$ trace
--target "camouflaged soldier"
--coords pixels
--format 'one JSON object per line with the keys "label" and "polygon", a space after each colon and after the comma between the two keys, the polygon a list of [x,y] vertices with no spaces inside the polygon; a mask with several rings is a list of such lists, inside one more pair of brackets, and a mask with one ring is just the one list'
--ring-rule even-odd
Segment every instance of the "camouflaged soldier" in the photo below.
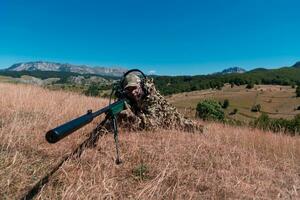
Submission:
{"label": "camouflaged soldier", "polygon": [[125,127],[131,130],[155,130],[159,128],[175,129],[184,131],[193,132],[203,132],[203,126],[197,124],[181,115],[174,106],[170,105],[167,101],[156,89],[152,79],[147,78],[142,81],[136,74],[130,74],[124,78],[123,87],[125,91],[127,96],[130,100],[131,104],[128,104],[128,108],[120,113],[118,117],[118,121],[122,127]]}
{"label": "camouflaged soldier", "polygon": [[[123,82],[122,88],[125,92],[126,96],[130,101],[130,104],[126,103],[127,108],[118,114],[117,121],[119,126],[128,130],[134,131],[141,130],[156,130],[160,128],[180,130],[190,132],[203,132],[203,126],[195,123],[191,120],[186,118],[179,113],[176,108],[169,104],[167,101],[156,89],[152,79],[146,78],[142,81],[137,75],[131,73],[126,76]],[[100,136],[111,132],[111,123],[109,120],[98,125],[90,137],[90,140],[87,144],[88,147],[95,147],[98,140]]]}

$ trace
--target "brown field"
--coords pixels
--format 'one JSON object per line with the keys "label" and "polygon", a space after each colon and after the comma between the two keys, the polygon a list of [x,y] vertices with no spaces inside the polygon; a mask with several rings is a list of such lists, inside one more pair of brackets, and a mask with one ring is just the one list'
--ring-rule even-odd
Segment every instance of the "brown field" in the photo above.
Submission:
{"label": "brown field", "polygon": [[300,112],[299,110],[295,110],[300,104],[300,98],[295,98],[295,90],[289,86],[256,85],[253,89],[245,89],[245,86],[236,86],[232,88],[228,85],[226,85],[220,90],[208,90],[198,91],[176,94],[168,97],[168,100],[180,110],[184,114],[189,117],[195,117],[195,111],[197,103],[204,99],[214,99],[222,102],[226,99],[228,99],[230,103],[229,107],[225,110],[227,114],[231,112],[234,108],[238,108],[238,113],[229,117],[243,121],[247,123],[251,120],[259,116],[260,113],[251,112],[251,107],[256,104],[261,104],[261,111],[266,113],[272,118],[283,118],[290,119]]}
{"label": "brown field", "polygon": [[[120,165],[114,165],[115,151],[113,136],[109,134],[100,139],[96,148],[85,150],[81,156],[67,160],[37,195],[36,199],[300,199],[300,138],[245,128],[237,128],[215,123],[206,123],[205,134],[193,134],[171,130],[160,130],[156,132],[128,132],[121,130],[120,138],[121,156],[124,163]],[[77,94],[58,91],[49,91],[41,88],[28,85],[0,83],[0,199],[18,199],[66,155],[72,151],[86,136],[100,119],[56,144],[49,144],[44,140],[44,135],[47,130],[84,113],[90,108],[95,109],[107,105],[107,100],[82,96]]]}

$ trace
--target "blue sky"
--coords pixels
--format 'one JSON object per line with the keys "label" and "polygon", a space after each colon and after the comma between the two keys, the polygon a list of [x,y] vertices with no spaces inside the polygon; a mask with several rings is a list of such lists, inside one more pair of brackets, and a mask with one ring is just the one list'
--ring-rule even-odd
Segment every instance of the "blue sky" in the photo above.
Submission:
{"label": "blue sky", "polygon": [[83,1],[75,0],[66,1],[60,0],[0,0],[0,68],[7,67],[17,62],[42,60],[75,64],[85,64],[93,66],[101,66],[135,68],[140,68],[146,72],[154,71],[158,74],[181,75],[186,74],[191,75],[212,73],[229,67],[238,66],[249,70],[258,67],[274,68],[291,65],[300,59],[300,19],[299,15],[300,1],[292,0],[214,0],[208,1],[170,0],[123,0],[99,1],[87,0]]}

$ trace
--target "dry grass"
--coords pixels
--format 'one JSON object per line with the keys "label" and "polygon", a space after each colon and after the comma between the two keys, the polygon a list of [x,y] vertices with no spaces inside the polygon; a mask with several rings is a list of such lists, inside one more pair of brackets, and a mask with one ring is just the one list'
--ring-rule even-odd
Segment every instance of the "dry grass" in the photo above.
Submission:
{"label": "dry grass", "polygon": [[[69,159],[54,175],[48,183],[37,196],[37,199],[251,199],[255,198],[260,199],[299,199],[300,194],[300,138],[288,136],[244,128],[236,128],[213,123],[208,123],[203,135],[186,133],[173,130],[160,130],[156,132],[127,132],[121,129],[120,142],[123,165],[114,165],[115,152],[114,143],[112,135],[106,135],[100,139],[96,148],[85,150],[81,157]],[[91,130],[95,123],[55,145],[47,144],[44,139],[44,132],[58,124],[83,113],[89,108],[96,108],[106,105],[106,101],[62,92],[50,92],[37,87],[7,84],[0,84],[0,149],[0,177],[0,199],[13,199],[18,197],[50,169],[61,157],[75,148],[78,143],[84,139],[84,134]]]}
{"label": "dry grass", "polygon": [[16,195],[20,195],[29,188],[35,182],[57,163],[61,157],[71,151],[82,139],[85,133],[90,131],[95,125],[95,123],[84,128],[72,136],[72,140],[64,140],[59,144],[51,145],[47,144],[44,138],[46,131],[68,120],[85,113],[87,109],[92,108],[96,109],[107,104],[105,100],[80,96],[75,94],[57,91],[53,92],[48,91],[41,88],[28,85],[20,85],[0,83],[0,179],[0,199],[10,199]]}

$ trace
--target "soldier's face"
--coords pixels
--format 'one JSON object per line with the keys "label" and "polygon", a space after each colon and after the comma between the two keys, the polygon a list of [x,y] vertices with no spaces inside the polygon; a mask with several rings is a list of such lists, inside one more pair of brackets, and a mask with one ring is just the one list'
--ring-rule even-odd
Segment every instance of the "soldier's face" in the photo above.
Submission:
{"label": "soldier's face", "polygon": [[140,85],[138,86],[132,86],[128,87],[125,89],[126,93],[128,96],[129,97],[133,100],[137,102],[138,101],[142,98],[143,94],[143,91]]}

